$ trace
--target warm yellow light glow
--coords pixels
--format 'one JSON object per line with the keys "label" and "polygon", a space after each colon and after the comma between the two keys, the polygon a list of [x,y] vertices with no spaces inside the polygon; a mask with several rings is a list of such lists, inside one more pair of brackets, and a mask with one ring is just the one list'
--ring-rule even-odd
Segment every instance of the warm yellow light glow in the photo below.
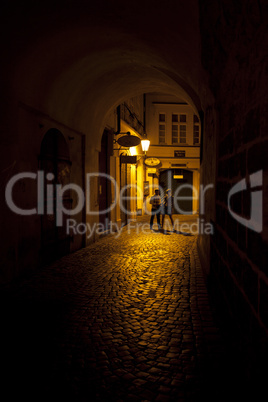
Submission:
{"label": "warm yellow light glow", "polygon": [[130,147],[129,149],[131,157],[132,156],[137,155],[137,148],[135,145],[134,147]]}
{"label": "warm yellow light glow", "polygon": [[150,141],[148,140],[141,140],[141,142],[142,150],[146,152],[147,151],[148,151],[150,143]]}

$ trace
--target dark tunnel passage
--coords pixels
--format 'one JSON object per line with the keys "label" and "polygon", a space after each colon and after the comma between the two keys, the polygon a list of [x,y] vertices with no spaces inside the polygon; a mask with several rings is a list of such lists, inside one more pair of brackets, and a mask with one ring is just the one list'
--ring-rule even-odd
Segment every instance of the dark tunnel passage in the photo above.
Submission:
{"label": "dark tunnel passage", "polygon": [[[16,385],[34,398],[42,388],[47,398],[56,389],[57,397],[72,397],[84,402],[92,392],[96,400],[196,400],[198,393],[214,400],[234,397],[230,389],[235,385],[238,398],[252,390],[252,396],[265,385],[268,331],[267,194],[267,5],[265,1],[201,1],[135,2],[135,6],[119,0],[112,3],[104,0],[95,4],[82,0],[65,2],[3,2],[1,21],[1,177],[1,267],[0,276],[3,322],[3,362],[10,390]],[[151,212],[150,200],[156,187],[161,187],[162,204],[167,190],[171,188],[175,202],[180,194],[190,196],[190,201],[177,203],[174,212],[175,228],[169,228],[171,221],[166,215],[164,227],[147,231]],[[142,140],[150,140],[149,150],[142,150]],[[179,209],[187,203],[187,211]],[[24,370],[26,360],[30,369]]]}

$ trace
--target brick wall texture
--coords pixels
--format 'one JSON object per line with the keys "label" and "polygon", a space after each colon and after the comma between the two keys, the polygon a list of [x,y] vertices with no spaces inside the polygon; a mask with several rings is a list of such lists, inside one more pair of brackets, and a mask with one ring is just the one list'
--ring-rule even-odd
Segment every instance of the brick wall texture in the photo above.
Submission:
{"label": "brick wall texture", "polygon": [[[215,97],[218,114],[217,155],[217,164],[215,226],[215,233],[211,238],[210,251],[211,249],[210,285],[215,298],[221,311],[230,321],[229,332],[238,331],[239,341],[238,348],[243,352],[245,369],[249,376],[259,378],[263,373],[258,364],[262,359],[266,365],[267,358],[268,308],[268,236],[267,230],[268,210],[267,198],[268,192],[268,135],[268,124],[267,120],[268,108],[268,70],[267,1],[235,1],[228,0],[212,2],[208,0],[201,0],[200,5],[200,25],[202,41],[202,62],[210,77],[210,87]],[[263,186],[256,189],[262,191],[263,215],[263,230],[259,233],[238,222],[229,212],[227,199],[230,189],[241,180],[246,179],[247,190],[241,191],[232,197],[231,208],[239,217],[249,220],[252,212],[251,195],[249,185],[250,174],[262,170]]]}

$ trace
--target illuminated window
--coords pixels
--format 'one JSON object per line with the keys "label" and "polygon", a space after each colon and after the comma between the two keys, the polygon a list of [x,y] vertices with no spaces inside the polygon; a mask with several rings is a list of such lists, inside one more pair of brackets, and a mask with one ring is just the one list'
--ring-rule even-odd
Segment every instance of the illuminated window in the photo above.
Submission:
{"label": "illuminated window", "polygon": [[[186,144],[187,132],[187,124],[186,114],[179,114],[181,115],[177,115],[178,126],[179,133],[178,134],[178,143],[182,144]],[[175,117],[176,115],[174,115],[174,119]],[[180,124],[183,123],[185,124]]]}
{"label": "illuminated window", "polygon": [[177,144],[178,142],[178,125],[176,124],[177,125],[172,124],[172,144]]}
{"label": "illuminated window", "polygon": [[166,128],[166,118],[165,114],[159,114],[159,144],[165,144]]}
{"label": "illuminated window", "polygon": [[183,124],[180,124],[180,143],[182,144],[186,144],[186,126],[185,124],[181,125]]}
{"label": "illuminated window", "polygon": [[200,126],[199,119],[197,115],[194,115],[193,135],[193,144],[196,145],[200,144]]}

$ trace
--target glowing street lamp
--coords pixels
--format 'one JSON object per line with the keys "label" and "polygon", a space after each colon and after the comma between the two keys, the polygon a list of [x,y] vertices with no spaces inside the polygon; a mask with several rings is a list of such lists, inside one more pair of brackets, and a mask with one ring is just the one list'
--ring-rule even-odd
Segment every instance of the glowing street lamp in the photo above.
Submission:
{"label": "glowing street lamp", "polygon": [[142,151],[145,152],[145,156],[147,151],[148,151],[150,143],[150,141],[146,139],[142,140],[141,141]]}
{"label": "glowing street lamp", "polygon": [[137,151],[136,146],[131,147],[129,149],[131,157],[132,156],[133,156],[137,155]]}

